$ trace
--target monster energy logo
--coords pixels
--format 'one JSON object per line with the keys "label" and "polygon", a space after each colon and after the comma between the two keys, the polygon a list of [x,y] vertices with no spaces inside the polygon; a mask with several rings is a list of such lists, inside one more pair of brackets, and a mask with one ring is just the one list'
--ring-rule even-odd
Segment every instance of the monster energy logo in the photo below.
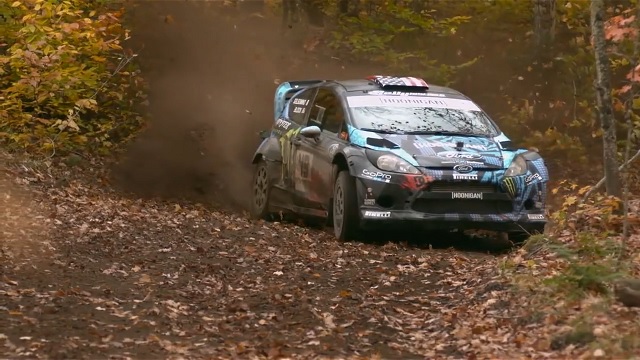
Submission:
{"label": "monster energy logo", "polygon": [[503,185],[508,194],[512,196],[515,196],[516,192],[516,186],[515,179],[512,177],[507,177],[503,179]]}

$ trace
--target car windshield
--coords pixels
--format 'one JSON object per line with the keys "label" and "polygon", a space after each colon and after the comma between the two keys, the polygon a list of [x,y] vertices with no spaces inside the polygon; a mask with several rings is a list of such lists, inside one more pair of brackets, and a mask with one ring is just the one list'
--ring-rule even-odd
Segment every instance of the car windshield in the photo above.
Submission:
{"label": "car windshield", "polygon": [[497,136],[497,130],[488,117],[472,101],[461,99],[427,97],[423,96],[370,96],[353,96],[347,98],[353,117],[354,126],[359,129],[384,133],[413,134],[431,134],[475,136]]}

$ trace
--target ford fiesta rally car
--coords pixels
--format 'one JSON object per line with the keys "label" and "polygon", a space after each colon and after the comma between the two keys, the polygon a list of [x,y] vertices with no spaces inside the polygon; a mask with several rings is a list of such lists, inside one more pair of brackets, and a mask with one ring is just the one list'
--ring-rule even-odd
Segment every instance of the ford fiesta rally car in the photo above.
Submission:
{"label": "ford fiesta rally car", "polygon": [[410,77],[373,76],[362,80],[335,81],[327,80],[286,82],[279,85],[275,93],[274,123],[270,132],[263,132],[263,139],[254,156],[255,171],[253,180],[251,213],[254,218],[270,219],[275,213],[282,212],[327,219],[332,222],[336,237],[342,240],[354,238],[362,230],[397,224],[416,224],[421,227],[445,229],[480,229],[498,231],[516,241],[523,241],[528,233],[542,232],[547,221],[544,214],[548,172],[543,159],[537,152],[513,147],[509,139],[480,107],[461,93],[446,87],[430,86],[422,79]]}

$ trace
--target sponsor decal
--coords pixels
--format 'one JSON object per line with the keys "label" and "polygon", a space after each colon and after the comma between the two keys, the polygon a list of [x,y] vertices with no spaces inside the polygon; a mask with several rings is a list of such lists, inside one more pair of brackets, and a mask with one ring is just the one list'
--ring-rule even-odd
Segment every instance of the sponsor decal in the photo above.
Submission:
{"label": "sponsor decal", "polygon": [[453,170],[459,173],[464,174],[473,171],[473,167],[471,165],[465,164],[458,164],[453,167]]}
{"label": "sponsor decal", "polygon": [[469,160],[475,160],[482,159],[482,155],[474,153],[465,152],[449,151],[444,151],[446,152],[441,152],[437,153],[437,156],[444,158],[451,158]]}
{"label": "sponsor decal", "polygon": [[515,179],[512,177],[505,177],[502,181],[504,188],[507,193],[513,197],[515,197],[516,193],[516,188]]}
{"label": "sponsor decal", "polygon": [[390,212],[371,211],[365,211],[364,215],[365,217],[380,218],[389,218],[391,214]]}
{"label": "sponsor decal", "polygon": [[278,119],[276,122],[276,127],[280,128],[284,130],[286,130],[291,126],[291,122],[282,119]]}
{"label": "sponsor decal", "polygon": [[288,181],[290,181],[294,173],[294,162],[292,145],[290,141],[293,137],[297,136],[301,129],[300,127],[296,127],[285,132],[279,140],[283,161],[282,172],[282,177]]}
{"label": "sponsor decal", "polygon": [[477,180],[478,178],[476,174],[453,174],[453,179],[456,180]]}
{"label": "sponsor decal", "polygon": [[545,216],[542,214],[528,214],[527,216],[529,220],[545,220]]}
{"label": "sponsor decal", "polygon": [[542,178],[540,174],[539,173],[535,173],[530,175],[525,178],[525,184],[528,185],[536,181],[542,181]]}
{"label": "sponsor decal", "polygon": [[476,193],[458,192],[453,192],[452,195],[452,199],[475,199],[482,200],[483,198],[483,193]]}
{"label": "sponsor decal", "polygon": [[333,144],[329,146],[328,151],[329,155],[332,157],[337,153],[339,146],[339,144]]}
{"label": "sponsor decal", "polygon": [[423,96],[377,96],[365,95],[363,96],[352,96],[347,98],[349,107],[372,107],[379,106],[402,107],[422,107],[437,108],[468,111],[480,111],[479,107],[470,100],[446,98],[431,99]]}
{"label": "sponsor decal", "polygon": [[443,164],[462,164],[474,166],[481,166],[485,164],[482,162],[473,161],[469,161],[462,159],[449,159],[441,162]]}
{"label": "sponsor decal", "polygon": [[375,198],[372,191],[374,190],[370,187],[369,186],[366,190],[364,202],[364,205],[375,205]]}
{"label": "sponsor decal", "polygon": [[369,91],[368,94],[373,95],[384,95],[407,96],[411,96],[432,97],[446,97],[446,95],[445,94],[437,93],[421,93],[411,92],[391,91],[375,90],[373,91]]}
{"label": "sponsor decal", "polygon": [[310,176],[310,171],[313,160],[313,154],[303,151],[296,151],[296,157],[295,178],[302,180],[309,180]]}
{"label": "sponsor decal", "polygon": [[366,177],[374,180],[381,181],[388,183],[391,179],[391,175],[377,171],[372,171],[365,169],[363,169],[362,174]]}
{"label": "sponsor decal", "polygon": [[411,191],[417,191],[422,189],[426,187],[430,183],[434,181],[434,177],[425,175],[405,175],[403,180],[400,184],[401,187],[407,189]]}
{"label": "sponsor decal", "polygon": [[[454,148],[457,147],[457,143],[435,142],[416,142],[415,141],[414,146],[419,149],[427,148],[442,147],[450,147]],[[487,147],[483,145],[479,144],[469,144],[465,143],[463,147],[463,148],[467,148],[479,150],[487,150]]]}

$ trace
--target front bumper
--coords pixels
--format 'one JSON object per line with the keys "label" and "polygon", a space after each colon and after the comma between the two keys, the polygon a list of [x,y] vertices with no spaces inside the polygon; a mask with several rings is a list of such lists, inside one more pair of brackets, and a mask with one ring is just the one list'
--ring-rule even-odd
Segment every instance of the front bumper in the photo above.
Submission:
{"label": "front bumper", "polygon": [[426,229],[456,229],[460,230],[473,229],[481,229],[485,230],[514,232],[519,231],[525,231],[531,233],[542,232],[547,221],[543,214],[492,214],[488,215],[468,214],[434,214],[424,213],[412,210],[388,210],[377,208],[363,206],[360,210],[361,220],[361,227],[368,229],[373,229],[381,227],[397,226],[399,227],[414,226]]}
{"label": "front bumper", "polygon": [[498,231],[513,231],[542,232],[547,222],[544,212],[544,206],[546,183],[540,182],[519,187],[510,193],[496,181],[483,182],[479,181],[454,181],[447,179],[436,180],[422,175],[395,175],[386,181],[364,177],[356,178],[360,210],[361,226],[366,229],[398,226],[402,227],[413,226],[429,229],[478,229]]}

